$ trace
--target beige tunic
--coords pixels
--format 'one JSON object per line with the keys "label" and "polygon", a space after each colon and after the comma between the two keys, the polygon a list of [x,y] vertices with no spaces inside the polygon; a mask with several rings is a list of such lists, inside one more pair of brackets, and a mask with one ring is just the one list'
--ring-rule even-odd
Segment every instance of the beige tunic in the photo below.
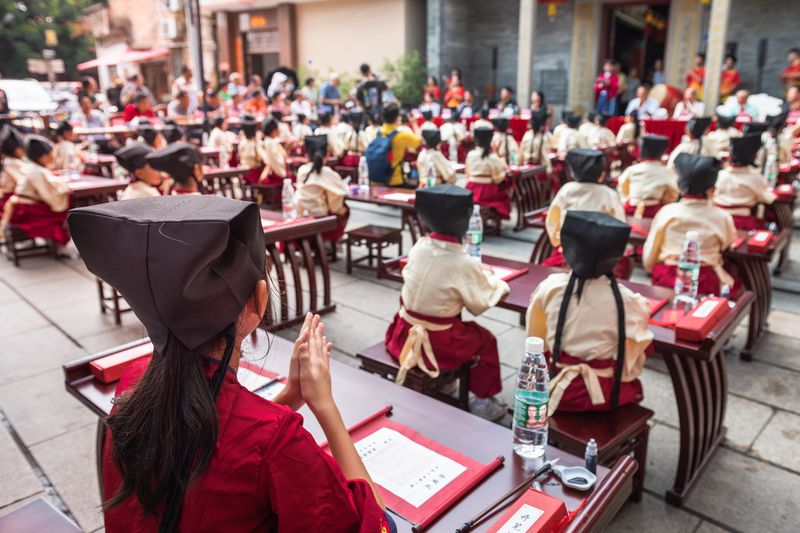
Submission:
{"label": "beige tunic", "polygon": [[729,152],[730,148],[730,138],[739,137],[742,135],[740,131],[734,127],[723,129],[719,129],[709,132],[705,137],[703,141],[706,154],[719,159],[721,152]]}
{"label": "beige tunic", "polygon": [[457,143],[462,142],[466,135],[466,128],[463,123],[459,122],[454,123],[452,122],[445,122],[439,129],[442,142],[449,143],[450,139],[454,137]]}
{"label": "beige tunic", "polygon": [[603,127],[597,127],[592,133],[591,137],[589,139],[589,146],[596,149],[604,147],[616,146],[616,137],[610,129]]}
{"label": "beige tunic", "polygon": [[364,130],[365,135],[368,143],[375,139],[377,135],[380,130],[380,126],[376,125],[368,125]]}
{"label": "beige tunic", "polygon": [[559,142],[557,146],[557,151],[563,156],[570,150],[576,148],[587,148],[589,147],[584,137],[576,129],[570,128],[565,128],[561,133],[559,137]]}
{"label": "beige tunic", "polygon": [[144,182],[136,180],[130,183],[121,193],[120,200],[127,200],[131,199],[155,197],[162,196],[158,189]]}
{"label": "beige tunic", "polygon": [[616,144],[621,144],[625,142],[631,142],[635,141],[634,134],[635,136],[635,124],[631,123],[623,123],[619,130],[617,134],[616,140]]}
{"label": "beige tunic", "polygon": [[350,129],[343,134],[342,140],[346,153],[363,154],[369,142],[364,131],[356,131],[354,128],[350,127]]}
{"label": "beige tunic", "polygon": [[33,163],[26,166],[21,180],[16,183],[15,194],[19,196],[19,202],[31,204],[37,201],[47,204],[52,211],[61,212],[68,210],[70,192],[68,179],[54,175],[49,169]]}
{"label": "beige tunic", "polygon": [[436,172],[437,183],[454,183],[456,179],[456,171],[454,167],[439,149],[431,148],[424,148],[419,152],[417,160],[417,169],[421,180],[426,176],[429,163],[432,161]]}
{"label": "beige tunic", "polygon": [[642,259],[644,268],[649,272],[656,263],[663,263],[676,266],[682,251],[686,232],[691,230],[699,232],[699,256],[702,264],[713,267],[722,282],[732,286],[734,281],[723,268],[723,252],[732,244],[736,237],[736,230],[731,215],[725,210],[715,207],[709,199],[689,199],[685,198],[677,202],[664,206],[653,219],[650,231],[644,246]]}
{"label": "beige tunic", "polygon": [[754,166],[725,168],[718,175],[713,201],[718,206],[726,209],[729,213],[737,215],[751,215],[751,208],[759,204],[770,204],[774,202],[776,197],[770,190],[766,179]]}
{"label": "beige tunic", "polygon": [[527,163],[535,161],[544,164],[549,161],[547,156],[549,152],[553,147],[552,143],[553,137],[549,132],[540,133],[536,133],[532,130],[527,130],[521,141],[519,150],[521,155],[520,160],[521,163]]}
{"label": "beige tunic", "polygon": [[329,154],[334,157],[341,157],[344,153],[344,146],[339,136],[334,128],[324,126],[320,126],[314,130],[314,135],[327,135],[328,149]]}
{"label": "beige tunic", "polygon": [[592,122],[584,122],[580,124],[577,130],[583,139],[588,142],[592,137],[594,133],[600,127]]}
{"label": "beige tunic", "polygon": [[437,317],[452,317],[460,315],[464,308],[474,315],[479,315],[497,304],[509,291],[507,283],[493,276],[490,270],[483,267],[467,255],[461,244],[432,239],[424,236],[412,248],[408,257],[408,262],[402,273],[403,279],[402,297],[405,307],[411,311]]}
{"label": "beige tunic", "polygon": [[293,136],[301,143],[304,141],[305,137],[313,135],[313,131],[309,125],[305,124],[298,123],[294,125],[292,132]]}
{"label": "beige tunic", "polygon": [[674,165],[675,160],[680,153],[686,153],[692,155],[701,155],[705,156],[710,155],[708,147],[704,136],[702,146],[700,140],[696,139],[691,139],[687,136],[684,136],[680,144],[676,146],[670,154],[667,165],[670,168],[674,168],[675,164]]}
{"label": "beige tunic", "polygon": [[645,206],[670,203],[677,200],[680,193],[677,174],[659,161],[645,161],[626,168],[620,176],[618,182],[618,190],[624,203],[626,201],[635,206]]}
{"label": "beige tunic", "polygon": [[78,156],[78,145],[70,141],[62,140],[55,144],[54,149],[54,155],[55,159],[54,168],[58,170],[77,169],[80,165],[80,160]]}
{"label": "beige tunic", "polygon": [[237,150],[239,159],[241,165],[250,169],[257,168],[267,160],[267,154],[265,153],[262,141],[257,136],[251,140],[242,135],[239,141]]}
{"label": "beige tunic", "polygon": [[263,150],[265,157],[265,167],[260,176],[260,180],[266,179],[269,175],[274,173],[281,178],[287,177],[287,168],[286,163],[287,155],[285,150],[281,143],[280,138],[276,138],[268,137],[263,144]]}
{"label": "beige tunic", "polygon": [[13,193],[16,187],[17,183],[21,181],[26,168],[30,164],[21,159],[9,157],[5,157],[2,162],[2,170],[0,170],[0,195]]}
{"label": "beige tunic", "polygon": [[491,121],[484,119],[478,119],[471,123],[470,130],[474,135],[474,131],[479,128],[490,129],[494,130],[494,126]]}
{"label": "beige tunic", "polygon": [[[566,314],[560,349],[584,361],[616,359],[618,347],[618,331],[616,305],[609,281],[605,276],[585,281],[580,299],[574,292]],[[646,298],[619,283],[625,314],[625,360],[623,365],[622,382],[631,382],[641,375],[646,357],[645,351],[654,338],[648,327],[650,305]],[[559,313],[570,273],[557,273],[549,276],[536,288],[526,315],[527,336],[541,337],[545,342],[545,350],[550,351],[554,346]],[[554,412],[565,390],[574,379],[579,377],[583,379],[593,404],[601,404],[611,399],[603,397],[597,377],[613,377],[613,368],[595,369],[585,364],[569,365],[558,363],[559,372],[550,382],[551,398],[548,412]]]}
{"label": "beige tunic", "polygon": [[492,143],[496,148],[496,152],[498,156],[508,161],[513,157],[518,157],[519,150],[519,146],[518,144],[511,134],[505,133],[495,132],[493,136]]}
{"label": "beige tunic", "polygon": [[303,165],[298,171],[295,200],[296,204],[296,211],[299,216],[305,216],[306,212],[310,215],[316,217],[326,216],[332,214],[342,214],[347,210],[344,201],[348,191],[344,181],[339,174],[327,166],[323,166],[320,173],[312,173],[312,164]]}
{"label": "beige tunic", "polygon": [[493,153],[489,153],[484,159],[482,156],[483,148],[475,148],[468,153],[465,162],[465,172],[468,180],[475,183],[488,184],[492,183],[499,184],[505,180],[507,166],[505,161]]}
{"label": "beige tunic", "polygon": [[225,131],[220,128],[214,128],[209,135],[208,143],[207,145],[212,148],[225,148],[229,154],[233,151],[235,136],[234,132]]}
{"label": "beige tunic", "polygon": [[550,205],[545,221],[545,226],[552,245],[556,247],[560,246],[560,229],[569,210],[594,211],[604,213],[624,222],[626,219],[623,207],[617,192],[604,184],[593,183],[569,182],[560,188]]}
{"label": "beige tunic", "polygon": [[556,150],[560,145],[562,135],[570,128],[564,123],[560,123],[555,126],[552,132],[552,136],[551,147]]}

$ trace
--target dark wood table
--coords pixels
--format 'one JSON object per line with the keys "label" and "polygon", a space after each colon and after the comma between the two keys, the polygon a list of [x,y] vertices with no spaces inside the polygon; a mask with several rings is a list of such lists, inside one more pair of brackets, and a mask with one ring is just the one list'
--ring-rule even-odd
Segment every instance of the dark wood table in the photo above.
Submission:
{"label": "dark wood table", "polygon": [[[322,314],[334,311],[336,307],[332,302],[331,292],[330,269],[325,244],[321,235],[336,228],[337,222],[336,216],[300,218],[290,222],[284,220],[281,213],[261,209],[262,222],[269,221],[274,224],[264,227],[265,244],[267,252],[267,270],[269,278],[272,300],[269,304],[265,316],[268,328],[272,331],[292,326],[303,321],[307,311]],[[321,295],[317,273],[321,275]],[[292,287],[288,286],[291,279]]]}
{"label": "dark wood table", "polygon": [[[780,230],[788,229],[791,231],[794,227],[794,212],[797,195],[795,191],[791,196],[780,196],[776,198],[775,202],[767,207],[767,214],[771,213],[774,217],[776,224]],[[780,258],[775,269],[775,273],[779,275],[788,259],[791,240],[790,238],[780,253]]]}
{"label": "dark wood table", "polygon": [[[453,531],[529,475],[522,460],[513,453],[511,430],[332,359],[331,366],[334,395],[346,425],[350,427],[388,405],[393,407],[392,420],[410,427],[420,433],[485,464],[500,455],[506,460],[504,464],[429,527],[433,531]],[[569,509],[576,509],[584,496],[588,499],[576,516],[567,531],[598,531],[604,529],[626,501],[632,491],[632,477],[638,467],[632,458],[624,455],[610,470],[598,465],[598,484],[590,493],[581,493],[565,487],[553,476],[543,477],[541,483],[545,492],[564,501]],[[93,377],[89,368],[90,361],[116,351],[144,343],[146,338],[63,366],[67,391],[101,418],[98,424],[97,468],[100,473],[104,426],[101,420],[109,413],[116,384],[102,384]],[[266,369],[287,374],[292,345],[289,341],[276,337],[271,338],[268,347],[266,334],[260,330],[246,341],[242,353],[253,358],[261,357],[269,348]],[[583,465],[583,459],[554,448],[548,448],[547,459],[559,458],[559,465]],[[305,426],[318,442],[325,441],[324,432],[305,406],[300,412],[305,417]],[[483,531],[503,513],[502,508],[474,530]],[[396,516],[399,531],[411,531],[411,524]]]}
{"label": "dark wood table", "polygon": [[110,179],[105,177],[81,175],[78,179],[70,180],[68,185],[70,189],[73,207],[78,207],[97,204],[115,200],[118,192],[126,188],[129,182],[127,180],[118,178]]}
{"label": "dark wood table", "polygon": [[9,513],[0,517],[0,532],[9,533],[38,533],[42,532],[53,533],[80,533],[81,529],[47,501],[41,498],[36,499]]}
{"label": "dark wood table", "polygon": [[361,192],[355,186],[351,186],[347,199],[349,201],[365,203],[379,206],[396,208],[400,209],[401,215],[402,228],[408,228],[412,238],[412,243],[416,243],[419,237],[423,236],[427,232],[422,222],[418,216],[413,201],[407,201],[388,199],[383,196],[394,193],[415,195],[415,189],[396,188],[378,185],[371,185],[368,192]]}
{"label": "dark wood table", "polygon": [[[751,250],[746,240],[735,247],[731,247],[723,253],[723,257],[734,264],[745,288],[754,293],[755,299],[749,315],[748,330],[748,336],[744,350],[740,353],[743,360],[751,360],[765,332],[769,315],[771,310],[772,294],[772,284],[770,266],[775,258],[783,253],[791,239],[791,231],[790,227],[779,230],[769,248],[765,252]],[[637,231],[632,231],[629,242],[638,248],[644,245],[653,219],[646,218],[636,219],[629,217],[629,224],[637,226]],[[739,239],[747,237],[747,233],[739,231]]]}
{"label": "dark wood table", "polygon": [[[672,488],[667,491],[666,500],[673,505],[681,505],[708,461],[725,436],[727,429],[723,426],[727,397],[727,380],[723,350],[733,336],[735,330],[754,304],[756,298],[752,291],[746,290],[738,297],[729,313],[708,335],[702,342],[688,342],[676,338],[675,329],[652,324],[648,326],[654,335],[654,348],[667,364],[678,404],[681,446],[676,475]],[[484,255],[483,262],[515,270],[528,268],[526,273],[509,281],[510,294],[497,306],[520,313],[522,323],[534,291],[546,277],[563,269],[527,263]],[[621,280],[620,283],[652,300],[659,300],[674,295],[670,289]],[[386,278],[402,281],[399,258],[386,263]],[[664,308],[653,317],[658,320]]]}

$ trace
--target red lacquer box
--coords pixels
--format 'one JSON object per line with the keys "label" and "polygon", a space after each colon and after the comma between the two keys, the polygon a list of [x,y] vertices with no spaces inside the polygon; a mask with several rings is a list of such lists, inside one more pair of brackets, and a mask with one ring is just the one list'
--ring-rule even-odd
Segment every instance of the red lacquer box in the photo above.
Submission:
{"label": "red lacquer box", "polygon": [[518,532],[545,532],[549,533],[561,531],[569,522],[569,516],[564,502],[556,498],[534,489],[528,489],[499,520],[490,527],[487,533],[495,533],[511,531]]}
{"label": "red lacquer box", "polygon": [[676,324],[676,337],[682,340],[697,342],[703,341],[716,324],[727,314],[730,309],[726,298],[713,298],[709,297],[704,299],[684,317],[679,319]]}
{"label": "red lacquer box", "polygon": [[748,238],[747,243],[750,251],[761,253],[766,252],[769,248],[773,239],[773,233],[767,230],[760,230]]}
{"label": "red lacquer box", "polygon": [[90,363],[91,370],[96,379],[106,384],[118,381],[129,365],[140,358],[152,355],[153,349],[153,344],[148,342],[95,360]]}

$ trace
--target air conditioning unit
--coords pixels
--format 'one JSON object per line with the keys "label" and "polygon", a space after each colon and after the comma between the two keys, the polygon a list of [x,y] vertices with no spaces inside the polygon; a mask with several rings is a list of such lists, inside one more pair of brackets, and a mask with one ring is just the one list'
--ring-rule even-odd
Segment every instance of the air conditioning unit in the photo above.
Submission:
{"label": "air conditioning unit", "polygon": [[178,35],[177,28],[177,24],[175,18],[168,17],[160,20],[160,31],[162,39],[176,39]]}
{"label": "air conditioning unit", "polygon": [[165,2],[167,9],[171,12],[177,12],[182,9],[182,0],[165,0]]}

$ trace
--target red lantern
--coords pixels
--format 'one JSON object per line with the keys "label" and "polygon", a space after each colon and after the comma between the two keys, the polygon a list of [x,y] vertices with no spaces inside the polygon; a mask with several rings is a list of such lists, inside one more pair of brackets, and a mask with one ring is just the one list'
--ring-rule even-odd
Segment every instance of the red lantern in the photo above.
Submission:
{"label": "red lantern", "polygon": [[548,7],[548,16],[552,18],[557,15],[557,5],[566,3],[566,0],[539,0],[539,4],[546,4]]}

